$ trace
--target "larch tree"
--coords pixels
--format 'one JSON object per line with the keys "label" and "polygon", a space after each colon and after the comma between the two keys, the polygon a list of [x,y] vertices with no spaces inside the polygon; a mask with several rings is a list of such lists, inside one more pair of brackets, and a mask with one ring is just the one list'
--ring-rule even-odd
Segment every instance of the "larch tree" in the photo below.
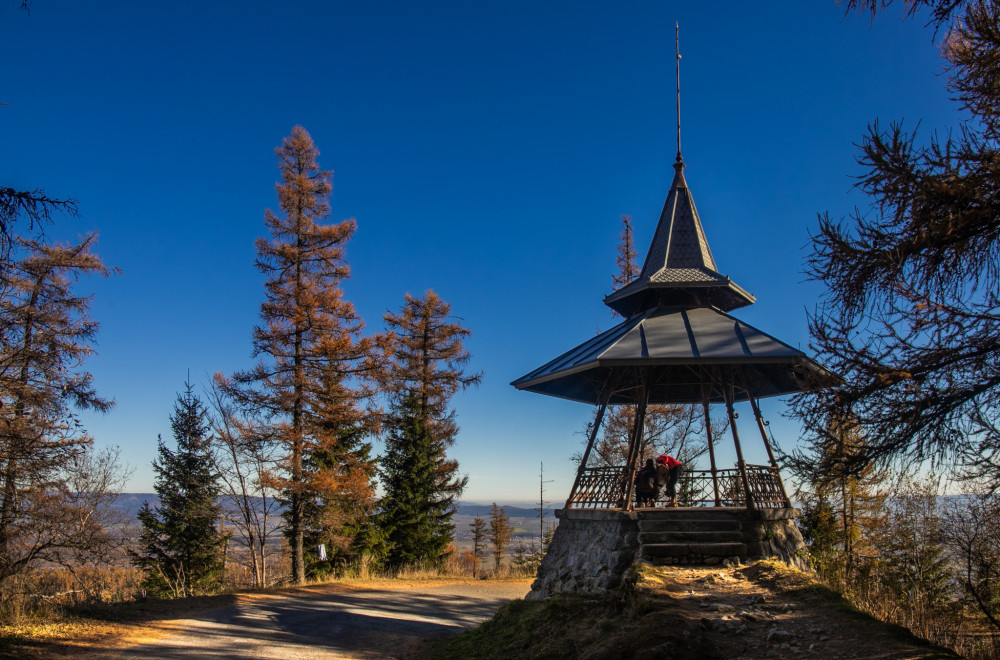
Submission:
{"label": "larch tree", "polygon": [[492,506],[489,523],[489,529],[487,533],[487,538],[493,547],[494,571],[499,572],[508,547],[513,537],[514,530],[504,509],[494,502]]}
{"label": "larch tree", "polygon": [[466,374],[465,367],[471,357],[462,342],[471,333],[451,317],[451,306],[429,289],[421,299],[407,294],[400,314],[388,313],[384,316],[392,352],[381,376],[388,403],[382,476],[385,490],[379,518],[389,550],[387,563],[392,567],[424,562],[439,564],[444,558],[454,530],[452,520],[456,499],[464,489],[468,478],[460,475],[457,461],[448,458],[446,452],[456,439],[458,431],[450,401],[454,394],[481,381],[481,373]]}
{"label": "larch tree", "polygon": [[292,580],[300,584],[306,577],[304,542],[313,525],[324,524],[311,511],[313,502],[361,495],[370,500],[374,495],[366,476],[371,470],[363,451],[355,454],[349,446],[370,429],[374,416],[365,406],[371,392],[360,378],[369,367],[376,341],[360,336],[364,325],[352,304],[343,297],[342,282],[351,275],[344,248],[356,229],[355,219],[323,225],[330,212],[331,172],[320,169],[317,160],[319,152],[307,130],[298,125],[276,150],[282,179],[276,186],[281,215],[267,210],[264,221],[272,236],[257,240],[257,267],[266,277],[266,298],[261,307],[261,323],[253,332],[254,356],[262,358],[254,369],[234,374],[231,379],[216,375],[220,388],[271,426],[271,434],[284,450],[279,472],[271,476],[286,500],[287,535],[291,552]]}
{"label": "larch tree", "polygon": [[154,488],[159,498],[159,505],[153,510],[146,501],[137,516],[142,527],[139,549],[133,552],[133,562],[145,572],[144,587],[153,594],[180,597],[211,593],[221,587],[223,575],[223,553],[227,539],[220,529],[221,510],[218,500],[221,490],[219,476],[214,470],[210,435],[211,427],[205,407],[188,382],[183,393],[178,395],[170,421],[176,447],[171,450],[160,437],[158,443],[158,457],[153,463],[155,476]]}
{"label": "larch tree", "polygon": [[857,425],[849,420],[834,420],[825,436],[829,441],[820,447],[812,447],[809,453],[799,453],[789,464],[801,485],[797,498],[803,502],[804,514],[800,525],[810,549],[813,564],[824,579],[842,589],[847,588],[858,576],[859,567],[876,557],[874,534],[887,522],[886,505],[889,494],[885,484],[890,476],[870,465],[859,473],[850,469],[854,454],[865,450],[866,440]]}
{"label": "larch tree", "polygon": [[[872,199],[871,207],[840,220],[821,215],[806,273],[827,287],[826,298],[810,317],[813,352],[843,378],[842,384],[816,394],[797,395],[792,404],[813,444],[823,445],[830,416],[850,414],[870,439],[866,449],[853,457],[851,468],[858,470],[871,463],[905,465],[926,460],[957,469],[966,477],[987,479],[993,489],[1000,485],[1000,219],[1000,3],[974,0],[907,0],[903,9],[912,15],[926,10],[943,38],[941,49],[947,67],[947,89],[966,115],[957,130],[919,142],[916,131],[873,123],[861,142],[859,162],[864,169],[857,186]],[[882,0],[849,0],[848,8],[877,14],[892,1]]]}
{"label": "larch tree", "polygon": [[373,484],[376,472],[376,463],[371,444],[367,439],[377,430],[377,416],[373,413],[358,418],[357,398],[359,391],[346,385],[346,376],[332,365],[324,373],[325,385],[317,394],[315,404],[317,410],[315,432],[318,441],[304,462],[304,473],[313,495],[306,501],[304,511],[306,547],[317,548],[321,545],[326,549],[326,559],[311,553],[306,562],[307,576],[318,577],[338,571],[357,562],[362,554],[370,549],[365,528],[376,505]]}
{"label": "larch tree", "polygon": [[[631,217],[627,215],[621,215],[622,228],[619,238],[619,244],[617,249],[616,264],[619,270],[613,276],[613,290],[617,291],[630,283],[637,278],[640,272],[638,268]],[[612,314],[619,315],[614,310]]]}
{"label": "larch tree", "polygon": [[[95,461],[91,449],[92,439],[81,426],[76,410],[108,411],[114,403],[96,394],[92,377],[82,365],[94,351],[92,344],[99,326],[89,315],[90,298],[73,291],[79,278],[92,275],[106,276],[112,273],[92,251],[94,235],[72,246],[45,245],[32,241],[15,240],[13,259],[2,261],[2,288],[0,292],[0,584],[39,561],[61,562],[69,555],[99,559],[112,541],[101,524],[102,512],[110,503],[106,498],[73,492],[73,485],[103,483],[105,490],[119,481],[113,455]],[[96,469],[102,474],[87,474]]]}

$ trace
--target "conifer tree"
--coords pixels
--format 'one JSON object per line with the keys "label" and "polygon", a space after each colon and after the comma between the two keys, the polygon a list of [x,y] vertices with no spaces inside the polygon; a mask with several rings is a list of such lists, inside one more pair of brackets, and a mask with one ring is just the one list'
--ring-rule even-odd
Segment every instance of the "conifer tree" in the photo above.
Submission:
{"label": "conifer tree", "polygon": [[[90,275],[108,275],[112,273],[91,250],[96,237],[90,236],[74,246],[46,245],[34,241],[16,240],[9,259],[0,260],[0,462],[0,583],[28,568],[36,561],[58,561],[67,550],[81,554],[101,551],[99,540],[104,534],[94,510],[85,509],[79,493],[73,493],[68,484],[87,476],[79,471],[91,463],[91,438],[82,427],[75,410],[108,411],[114,403],[96,394],[92,376],[82,368],[84,360],[95,352],[92,345],[99,325],[88,314],[90,298],[73,291],[78,278]],[[114,470],[113,460],[106,460],[102,469]]]}
{"label": "conifer tree", "polygon": [[[813,346],[818,358],[844,379],[840,385],[814,395],[797,395],[793,405],[813,443],[824,444],[822,420],[832,412],[853,415],[871,440],[865,451],[854,456],[851,469],[859,470],[869,463],[905,465],[927,459],[957,463],[967,476],[988,478],[993,489],[1000,486],[1000,355],[1000,222],[1000,87],[997,83],[997,62],[1000,57],[1000,3],[977,0],[907,0],[901,4],[908,15],[928,10],[941,43],[949,93],[965,113],[959,128],[923,139],[900,123],[872,124],[860,143],[858,188],[872,200],[847,218],[820,217],[807,272],[827,288],[827,297],[809,320]],[[847,7],[876,15],[893,2],[889,0],[848,0]]]}
{"label": "conifer tree", "polygon": [[504,509],[497,506],[495,501],[492,506],[489,524],[489,529],[487,537],[493,547],[494,566],[495,571],[499,572],[501,568],[502,562],[513,535],[514,529],[510,523]]}
{"label": "conifer tree", "polygon": [[478,571],[479,563],[486,555],[487,526],[485,520],[477,515],[471,524],[473,541],[473,579],[478,578]]}
{"label": "conifer tree", "polygon": [[370,499],[370,487],[360,487],[371,473],[370,461],[354,442],[368,431],[374,415],[364,405],[371,392],[360,380],[374,351],[375,340],[359,336],[364,325],[351,303],[344,299],[341,284],[351,273],[345,257],[345,247],[357,227],[354,219],[323,225],[330,212],[331,172],[318,169],[318,151],[307,131],[298,125],[276,150],[282,179],[276,186],[282,215],[267,211],[264,218],[272,237],[257,239],[257,267],[265,276],[266,301],[261,305],[261,323],[253,332],[254,356],[262,358],[254,369],[234,374],[231,380],[218,375],[216,379],[225,392],[268,422],[284,453],[281,473],[272,476],[287,501],[286,514],[293,582],[300,583],[305,579],[304,535],[319,519],[307,510],[316,498],[327,500],[366,490]]}
{"label": "conifer tree", "polygon": [[140,539],[140,550],[133,554],[133,560],[146,574],[143,584],[151,593],[179,597],[210,593],[220,588],[223,575],[223,552],[227,539],[218,526],[221,514],[217,499],[220,493],[218,477],[213,468],[209,435],[210,425],[206,409],[188,381],[183,393],[178,395],[170,420],[176,448],[171,450],[162,439],[158,438],[158,457],[153,463],[155,475],[154,488],[161,501],[155,510],[145,503],[137,516],[143,528]]}
{"label": "conifer tree", "polygon": [[371,443],[366,440],[375,431],[375,415],[358,418],[354,391],[344,385],[344,375],[331,365],[324,375],[326,386],[316,397],[317,418],[314,432],[316,443],[304,460],[304,481],[309,484],[310,496],[304,504],[304,543],[306,548],[326,547],[327,560],[322,560],[318,553],[307,555],[306,574],[310,577],[321,577],[355,563],[363,552],[372,550],[366,527],[374,508],[374,493],[373,482],[376,470]]}
{"label": "conifer tree", "polygon": [[[622,227],[616,260],[618,271],[613,277],[613,290],[617,291],[632,282],[639,274],[637,263],[637,254],[635,248],[631,217],[627,215],[621,215]],[[612,314],[619,315],[614,310]]]}
{"label": "conifer tree", "polygon": [[395,567],[417,562],[441,563],[453,533],[454,502],[466,485],[467,477],[458,475],[458,462],[446,457],[446,450],[454,443],[458,430],[449,401],[455,393],[479,382],[482,374],[465,375],[464,368],[471,356],[462,345],[469,332],[456,321],[450,320],[450,305],[429,289],[421,299],[408,294],[400,314],[387,313],[384,318],[391,337],[392,354],[383,375],[388,404],[385,456],[383,462],[385,496],[381,502],[380,522],[389,545],[388,565]]}

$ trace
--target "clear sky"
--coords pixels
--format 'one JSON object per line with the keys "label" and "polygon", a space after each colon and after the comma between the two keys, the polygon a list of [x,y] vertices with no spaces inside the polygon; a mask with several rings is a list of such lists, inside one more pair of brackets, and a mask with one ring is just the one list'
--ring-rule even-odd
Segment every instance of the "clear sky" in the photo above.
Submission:
{"label": "clear sky", "polygon": [[[169,437],[168,415],[188,373],[201,388],[215,371],[230,372],[250,366],[250,336],[263,294],[253,255],[265,208],[275,209],[276,147],[296,123],[308,128],[334,176],[333,220],[356,216],[359,230],[347,250],[353,273],[344,290],[375,332],[384,312],[400,308],[404,294],[436,289],[471,331],[472,369],[486,372],[482,386],[455,398],[461,434],[452,452],[471,479],[463,500],[507,503],[537,499],[539,463],[545,464],[547,499],[559,502],[567,496],[590,407],[513,389],[508,383],[614,323],[601,298],[610,292],[621,213],[633,216],[640,256],[645,254],[674,170],[674,21],[681,22],[683,140],[686,174],[719,268],[759,300],[735,315],[791,344],[807,349],[806,314],[822,291],[801,274],[817,211],[840,217],[868,201],[853,190],[858,143],[870,122],[902,120],[926,137],[954,126],[959,116],[948,97],[932,32],[919,20],[902,21],[898,7],[876,21],[845,13],[833,0],[766,2],[255,2],[83,2],[35,0],[28,15],[12,0],[0,0],[0,138],[0,184],[78,199],[81,217],[60,220],[49,234],[62,240],[98,230],[98,252],[121,276],[83,283],[101,328],[97,355],[87,363],[101,393],[118,401],[110,415],[84,418],[99,446],[118,445],[135,471],[128,489],[150,492],[157,433]],[[781,445],[792,446],[799,432],[779,399],[763,405]],[[762,461],[760,444],[747,441],[749,461]]]}

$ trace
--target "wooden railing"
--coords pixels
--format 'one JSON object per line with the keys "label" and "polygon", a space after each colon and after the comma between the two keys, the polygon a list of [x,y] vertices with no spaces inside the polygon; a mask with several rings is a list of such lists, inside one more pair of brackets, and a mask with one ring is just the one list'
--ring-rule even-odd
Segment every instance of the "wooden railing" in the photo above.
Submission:
{"label": "wooden railing", "polygon": [[[700,506],[747,507],[745,491],[740,472],[737,468],[716,471],[714,484],[711,470],[685,470],[677,484],[678,504],[682,506]],[[575,489],[566,505],[572,508],[619,508],[628,484],[625,467],[607,467],[585,468]],[[746,470],[752,503],[755,508],[782,508],[788,506],[784,493],[778,468],[770,466],[747,465]],[[718,487],[718,500],[716,500],[715,483]]]}

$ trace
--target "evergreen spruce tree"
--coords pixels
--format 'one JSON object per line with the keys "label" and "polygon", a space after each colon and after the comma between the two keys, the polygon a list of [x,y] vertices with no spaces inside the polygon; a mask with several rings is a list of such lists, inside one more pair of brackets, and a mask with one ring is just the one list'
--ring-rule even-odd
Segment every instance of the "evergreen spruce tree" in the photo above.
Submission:
{"label": "evergreen spruce tree", "polygon": [[382,463],[385,495],[381,503],[380,523],[389,547],[387,562],[393,568],[416,562],[439,564],[443,561],[454,530],[455,500],[466,486],[467,478],[458,474],[458,462],[446,457],[446,449],[454,443],[458,430],[449,402],[456,392],[480,381],[481,374],[466,375],[463,369],[470,357],[461,342],[470,332],[449,319],[450,307],[432,291],[427,291],[422,299],[408,295],[400,315],[388,313],[384,317],[391,334],[392,356],[384,373],[384,387],[388,393],[389,409],[386,418],[386,453]]}
{"label": "evergreen spruce tree", "polygon": [[146,574],[142,585],[153,594],[179,597],[210,593],[220,587],[223,574],[223,552],[227,539],[218,526],[220,507],[217,501],[220,491],[217,476],[213,470],[210,452],[209,423],[206,410],[190,384],[186,382],[184,394],[178,395],[170,421],[177,448],[172,450],[159,438],[158,443],[158,457],[152,465],[156,474],[154,488],[160,499],[159,507],[155,510],[145,503],[137,516],[143,528],[140,539],[141,546],[132,559]]}

